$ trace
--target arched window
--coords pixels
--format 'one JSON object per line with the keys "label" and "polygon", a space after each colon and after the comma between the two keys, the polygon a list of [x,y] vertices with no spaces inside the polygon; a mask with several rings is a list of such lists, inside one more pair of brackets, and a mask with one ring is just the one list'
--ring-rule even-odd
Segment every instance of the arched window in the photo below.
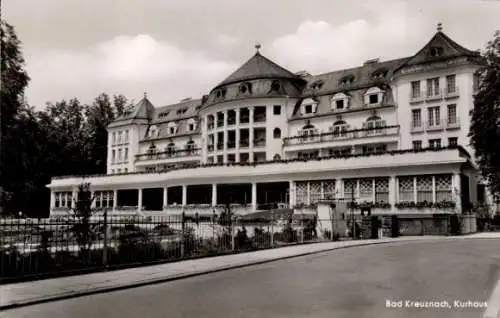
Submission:
{"label": "arched window", "polygon": [[281,160],[281,156],[279,154],[275,154],[273,157],[274,158],[272,159],[276,161]]}
{"label": "arched window", "polygon": [[312,142],[319,141],[319,130],[315,126],[310,124],[306,124],[306,125],[302,127],[301,131],[299,133],[302,142]]}
{"label": "arched window", "polygon": [[166,150],[167,156],[173,156],[175,153],[175,144],[172,142],[171,142],[167,145]]}
{"label": "arched window", "polygon": [[349,128],[349,126],[346,122],[342,120],[339,120],[335,122],[334,123],[330,128],[330,132],[334,133],[333,134],[333,137],[337,138],[341,137],[345,137]]}
{"label": "arched window", "polygon": [[188,132],[192,132],[195,131],[196,127],[196,121],[192,118],[188,120],[187,125],[187,130]]}
{"label": "arched window", "polygon": [[148,137],[153,138],[153,137],[157,137],[158,135],[158,129],[156,125],[151,125],[153,126],[150,126],[148,133]]}
{"label": "arched window", "polygon": [[374,115],[369,117],[363,125],[363,128],[366,129],[366,135],[383,134],[385,131],[384,127],[386,127],[386,121],[381,119],[379,116]]}
{"label": "arched window", "polygon": [[273,131],[273,138],[276,139],[280,139],[281,137],[281,132],[280,128],[275,128]]}
{"label": "arched window", "polygon": [[176,134],[177,132],[177,124],[175,122],[171,122],[167,125],[168,129],[168,133],[171,135]]}
{"label": "arched window", "polygon": [[188,154],[189,154],[193,153],[196,147],[195,142],[192,140],[191,140],[186,143],[186,149]]}

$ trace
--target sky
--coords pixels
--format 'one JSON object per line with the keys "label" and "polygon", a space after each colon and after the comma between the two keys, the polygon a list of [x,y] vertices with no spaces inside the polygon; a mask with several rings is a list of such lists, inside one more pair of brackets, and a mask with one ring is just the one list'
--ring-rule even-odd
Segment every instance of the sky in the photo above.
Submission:
{"label": "sky", "polygon": [[26,95],[28,103],[40,109],[44,108],[46,103],[77,97],[82,103],[90,103],[100,93],[123,94],[131,100],[140,101],[145,91],[154,106],[168,105],[189,97],[199,98],[221,82],[255,53],[255,42],[262,44],[261,53],[293,72],[304,70],[316,74],[360,65],[368,59],[377,58],[385,60],[413,55],[429,41],[436,31],[436,23],[441,22],[445,33],[461,45],[473,50],[482,49],[500,27],[500,0],[255,0],[249,1],[219,0],[2,0],[2,18],[14,26],[23,46],[26,68],[31,80]]}

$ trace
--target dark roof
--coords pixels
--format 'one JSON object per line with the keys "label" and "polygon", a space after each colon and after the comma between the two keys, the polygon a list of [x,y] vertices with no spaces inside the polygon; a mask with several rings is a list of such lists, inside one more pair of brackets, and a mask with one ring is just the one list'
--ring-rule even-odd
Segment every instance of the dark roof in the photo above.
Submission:
{"label": "dark roof", "polygon": [[263,78],[282,78],[299,79],[300,77],[285,69],[269,59],[265,57],[258,52],[256,54],[218,85],[215,88],[225,85],[237,82]]}
{"label": "dark roof", "polygon": [[136,119],[144,119],[150,121],[153,117],[155,113],[155,108],[154,106],[145,95],[133,108],[132,110],[127,113],[125,113],[121,116],[120,116],[107,127],[112,127],[118,125],[117,122],[126,121],[130,121]]}
{"label": "dark roof", "polygon": [[[430,62],[437,60],[450,59],[450,58],[466,56],[467,57],[476,57],[481,56],[479,52],[472,51],[460,45],[454,41],[441,31],[438,31],[424,47],[404,63],[400,68],[407,66],[415,65]],[[434,47],[443,49],[442,50],[439,55],[434,57],[429,54],[430,50]]]}
{"label": "dark roof", "polygon": [[192,117],[197,115],[199,108],[196,108],[202,104],[202,99],[186,99],[178,103],[164,106],[156,108],[153,120],[154,123],[167,121],[178,120],[184,118]]}

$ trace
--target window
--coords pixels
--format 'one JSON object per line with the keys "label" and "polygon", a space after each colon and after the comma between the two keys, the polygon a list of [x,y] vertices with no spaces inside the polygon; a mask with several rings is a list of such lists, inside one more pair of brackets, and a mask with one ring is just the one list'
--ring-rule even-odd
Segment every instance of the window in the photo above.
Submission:
{"label": "window", "polygon": [[194,131],[195,129],[195,124],[193,123],[189,123],[188,126],[188,131]]}
{"label": "window", "polygon": [[177,110],[177,115],[182,115],[186,113],[187,109],[188,108],[182,108]]}
{"label": "window", "polygon": [[451,104],[447,106],[447,113],[448,111],[447,118],[448,124],[456,124],[457,122],[457,108],[456,104]]}
{"label": "window", "polygon": [[171,111],[164,111],[166,112],[161,112],[158,117],[160,118],[164,118],[168,116],[170,112]]}
{"label": "window", "polygon": [[398,177],[398,186],[399,192],[398,194],[399,202],[414,202],[415,200],[414,189],[415,191],[414,177],[409,176],[407,177]]}
{"label": "window", "polygon": [[122,132],[120,132],[122,131],[118,132],[118,144],[121,144],[123,141]]}
{"label": "window", "polygon": [[124,168],[124,172],[127,173],[128,173],[128,168]]}
{"label": "window", "polygon": [[113,168],[111,171],[111,174],[115,174],[115,170]]}
{"label": "window", "polygon": [[128,161],[128,148],[125,148],[124,151],[124,161]]}
{"label": "window", "polygon": [[433,185],[432,176],[417,176],[417,202],[433,202]]}
{"label": "window", "polygon": [[413,149],[417,150],[422,149],[422,141],[420,140],[414,140],[413,142],[412,140]]}
{"label": "window", "polygon": [[116,159],[116,150],[113,149],[112,152],[112,161],[110,162],[115,163]]}
{"label": "window", "polygon": [[479,90],[480,84],[480,75],[478,73],[474,73],[473,78],[473,91],[476,92]]}
{"label": "window", "polygon": [[438,57],[442,55],[443,51],[444,51],[442,47],[431,47],[429,53],[430,56],[433,57]]}
{"label": "window", "polygon": [[427,80],[427,96],[429,97],[436,96],[440,94],[439,82],[439,78],[433,78]]}
{"label": "window", "polygon": [[274,80],[271,85],[271,90],[274,91],[278,92],[281,88],[280,82],[276,80]]}
{"label": "window", "polygon": [[446,76],[447,89],[447,93],[455,93],[456,91],[456,75],[448,75],[450,76]]}
{"label": "window", "polygon": [[117,173],[120,174],[121,173],[121,169],[117,169]]}
{"label": "window", "polygon": [[167,129],[169,129],[169,134],[175,134],[176,128],[175,126],[171,126]]}
{"label": "window", "polygon": [[477,201],[480,202],[484,202],[485,200],[485,185],[481,184],[478,184],[476,188],[477,190]]}
{"label": "window", "polygon": [[373,145],[366,145],[362,147],[362,150],[363,154],[383,153],[387,151],[387,145],[385,144],[378,144]]}
{"label": "window", "polygon": [[440,124],[440,107],[438,106],[436,107],[429,107],[428,110],[428,125],[431,126],[439,126]]}
{"label": "window", "polygon": [[237,161],[236,160],[235,154],[228,154],[227,159],[227,160],[229,163],[233,163]]}
{"label": "window", "polygon": [[281,160],[281,156],[279,154],[275,154],[273,157],[273,160],[277,161]]}
{"label": "window", "polygon": [[273,108],[273,114],[276,115],[281,115],[281,105],[274,105]]}
{"label": "window", "polygon": [[336,109],[343,109],[344,107],[344,100],[337,100],[336,103]]}
{"label": "window", "polygon": [[115,145],[116,143],[116,132],[113,132],[112,135],[112,145]]}
{"label": "window", "polygon": [[122,148],[118,149],[118,162],[122,162],[123,160],[122,153],[122,149],[120,149]]}
{"label": "window", "polygon": [[413,109],[412,112],[412,128],[421,127],[421,109]]}
{"label": "window", "polygon": [[429,142],[429,148],[441,148],[441,139],[430,139]]}
{"label": "window", "polygon": [[378,94],[370,94],[369,97],[369,103],[372,104],[377,104],[379,101]]}
{"label": "window", "polygon": [[313,111],[313,105],[309,104],[307,106],[306,104],[304,108],[305,110],[305,114],[311,114]]}
{"label": "window", "polygon": [[126,130],[125,133],[125,143],[128,143],[129,141],[129,130]]}
{"label": "window", "polygon": [[419,98],[421,94],[420,81],[414,81],[412,82],[411,83],[411,97],[414,98]]}
{"label": "window", "polygon": [[458,138],[456,137],[449,137],[448,140],[448,146],[456,146],[458,143]]}
{"label": "window", "polygon": [[275,128],[273,131],[273,138],[276,139],[280,139],[281,137],[281,130],[279,128]]}

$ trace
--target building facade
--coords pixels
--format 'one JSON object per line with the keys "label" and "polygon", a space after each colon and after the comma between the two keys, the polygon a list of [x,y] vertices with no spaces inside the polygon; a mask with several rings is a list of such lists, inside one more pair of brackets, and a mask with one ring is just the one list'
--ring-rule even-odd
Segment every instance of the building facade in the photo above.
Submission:
{"label": "building facade", "polygon": [[481,182],[469,142],[470,114],[478,82],[477,71],[482,63],[478,53],[464,48],[445,35],[440,28],[424,47],[413,56],[388,61],[370,60],[358,67],[313,76],[305,71],[292,73],[262,55],[259,50],[236,71],[200,99],[185,99],[174,105],[155,107],[146,96],[129,112],[109,125],[107,174],[92,176],[70,176],[54,178],[48,186],[51,190],[51,215],[65,215],[73,203],[79,184],[90,182],[96,208],[106,208],[115,215],[169,215],[181,213],[213,213],[223,204],[230,203],[238,214],[278,207],[289,207],[298,212],[314,212],[316,203],[322,200],[356,201],[356,210],[363,206],[371,207],[373,214],[414,214],[465,213],[476,203],[488,200],[487,190]]}

